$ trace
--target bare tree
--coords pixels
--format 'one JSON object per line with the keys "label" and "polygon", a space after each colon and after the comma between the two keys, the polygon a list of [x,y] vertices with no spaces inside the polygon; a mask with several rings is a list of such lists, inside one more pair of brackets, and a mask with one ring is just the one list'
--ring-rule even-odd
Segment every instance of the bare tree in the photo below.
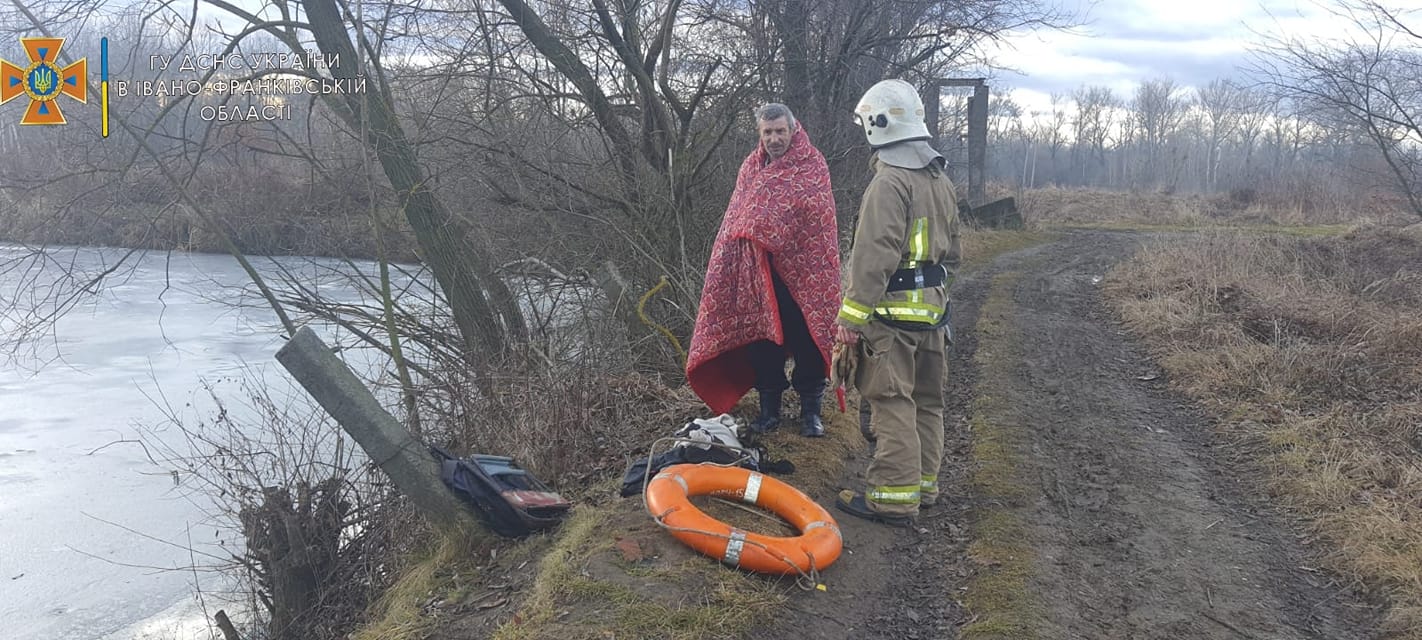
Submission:
{"label": "bare tree", "polygon": [[[373,90],[335,97],[326,102],[349,126],[360,131],[364,142],[373,150],[399,199],[399,205],[420,243],[425,259],[448,299],[454,318],[468,346],[471,362],[483,355],[498,354],[527,337],[523,316],[510,289],[494,275],[494,263],[483,244],[474,238],[468,219],[454,215],[433,192],[395,112],[392,88],[383,68],[380,53],[367,39],[367,30],[378,32],[382,25],[346,24],[358,20],[350,11],[342,12],[335,0],[303,0],[301,4],[312,36],[323,53],[340,61],[330,71],[335,80],[355,81],[367,74]],[[222,0],[210,2],[248,20],[254,29],[263,29],[292,46],[293,52],[302,52],[294,25],[266,22]],[[277,3],[284,16],[290,16],[296,7]],[[363,60],[369,69],[358,68]],[[350,36],[353,26],[357,42]]]}
{"label": "bare tree", "polygon": [[1306,122],[1297,112],[1291,101],[1281,100],[1275,103],[1274,116],[1265,134],[1265,140],[1270,152],[1271,162],[1271,169],[1276,176],[1288,168],[1292,167],[1298,159],[1304,140],[1304,130]]}
{"label": "bare tree", "polygon": [[1253,159],[1255,150],[1271,116],[1276,112],[1268,96],[1262,92],[1252,88],[1244,88],[1242,95],[1242,101],[1238,127],[1240,147],[1244,156],[1241,160],[1240,178],[1246,180],[1254,179]]}
{"label": "bare tree", "polygon": [[783,76],[769,88],[784,95],[786,101],[813,129],[834,171],[838,160],[859,144],[854,126],[842,115],[864,89],[885,77],[900,77],[916,83],[942,76],[948,69],[991,65],[982,46],[1008,31],[1062,26],[1071,19],[1053,4],[1036,0],[972,0],[961,2],[939,2],[928,0],[833,0],[813,3],[802,0],[760,0],[749,3],[751,20],[744,25],[762,24],[757,15],[764,15],[774,37],[771,53],[782,61]]}
{"label": "bare tree", "polygon": [[1196,100],[1204,118],[1205,130],[1205,166],[1204,185],[1206,190],[1213,191],[1217,185],[1223,144],[1232,137],[1238,128],[1245,108],[1245,97],[1244,90],[1233,82],[1225,79],[1215,79],[1205,86],[1197,89]]}
{"label": "bare tree", "polygon": [[1180,125],[1186,113],[1185,103],[1178,94],[1176,83],[1168,78],[1157,78],[1144,81],[1138,87],[1132,105],[1134,124],[1137,134],[1137,143],[1145,156],[1140,175],[1143,182],[1160,182],[1165,176],[1164,156],[1171,137]]}
{"label": "bare tree", "polygon": [[1093,169],[1098,175],[1107,169],[1107,144],[1119,100],[1108,86],[1083,86],[1073,92],[1072,97],[1076,105],[1076,116],[1072,122],[1074,138],[1073,149],[1079,159],[1080,178],[1081,184],[1090,184],[1093,179]]}
{"label": "bare tree", "polygon": [[1422,217],[1422,50],[1422,33],[1413,23],[1415,14],[1380,0],[1340,0],[1334,4],[1334,14],[1356,28],[1354,37],[1330,41],[1286,37],[1274,39],[1258,52],[1256,67],[1274,94],[1296,103],[1313,118],[1350,128],[1370,140],[1400,193],[1405,197],[1412,211]]}

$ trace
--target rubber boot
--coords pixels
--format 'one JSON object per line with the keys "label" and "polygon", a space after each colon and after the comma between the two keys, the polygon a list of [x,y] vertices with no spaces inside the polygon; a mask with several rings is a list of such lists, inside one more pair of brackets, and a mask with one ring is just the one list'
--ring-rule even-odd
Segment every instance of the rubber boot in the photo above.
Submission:
{"label": "rubber boot", "polygon": [[800,392],[802,430],[801,435],[805,437],[821,437],[825,435],[822,421],[820,417],[824,387],[819,387]]}
{"label": "rubber boot", "polygon": [[863,519],[899,527],[905,527],[913,524],[914,518],[908,515],[888,514],[878,512],[869,507],[865,496],[861,493],[849,490],[844,490],[838,495],[835,505],[839,510]]}
{"label": "rubber boot", "polygon": [[754,433],[763,434],[774,430],[779,427],[782,402],[782,391],[760,390],[759,394],[760,400],[760,412],[758,416],[750,425],[750,430]]}

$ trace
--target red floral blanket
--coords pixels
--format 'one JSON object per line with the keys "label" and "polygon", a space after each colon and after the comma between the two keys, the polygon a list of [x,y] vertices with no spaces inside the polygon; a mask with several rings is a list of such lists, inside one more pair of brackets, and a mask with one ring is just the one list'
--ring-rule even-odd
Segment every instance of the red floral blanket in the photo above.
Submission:
{"label": "red floral blanket", "polygon": [[835,209],[826,162],[802,128],[795,133],[786,154],[765,165],[766,153],[761,145],[745,159],[739,171],[736,186],[712,251],[688,358],[687,376],[690,386],[715,414],[726,412],[752,387],[755,377],[744,346],[763,339],[785,344],[769,272],[772,266],[799,305],[828,372],[834,318],[839,308],[839,261]]}

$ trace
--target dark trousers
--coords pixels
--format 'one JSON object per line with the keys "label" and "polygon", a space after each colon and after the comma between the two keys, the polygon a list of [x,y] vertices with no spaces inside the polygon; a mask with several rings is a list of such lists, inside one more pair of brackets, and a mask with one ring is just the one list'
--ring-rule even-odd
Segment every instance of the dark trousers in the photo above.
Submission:
{"label": "dark trousers", "polygon": [[785,379],[785,363],[788,357],[795,361],[792,377],[794,388],[803,395],[822,392],[825,381],[825,364],[819,349],[810,334],[802,312],[784,283],[772,270],[772,280],[784,335],[784,346],[779,345],[769,340],[758,341],[747,346],[755,375],[755,388],[763,393],[768,392],[775,393],[782,392],[792,384]]}

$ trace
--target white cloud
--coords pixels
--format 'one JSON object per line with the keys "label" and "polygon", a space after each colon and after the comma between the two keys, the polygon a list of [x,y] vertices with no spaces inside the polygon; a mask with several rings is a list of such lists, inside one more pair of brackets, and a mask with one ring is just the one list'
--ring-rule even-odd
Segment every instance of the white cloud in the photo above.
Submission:
{"label": "white cloud", "polygon": [[1031,120],[1046,117],[1051,111],[1052,107],[1050,94],[1032,89],[1016,89],[1011,92],[1011,97],[1022,109],[1024,118]]}
{"label": "white cloud", "polygon": [[[1010,70],[999,74],[994,84],[1011,88],[1014,99],[1029,111],[1047,111],[1050,93],[1067,93],[1086,84],[1110,87],[1120,97],[1127,100],[1142,80],[1167,76],[1187,90],[1221,77],[1239,77],[1249,61],[1249,52],[1267,37],[1336,38],[1346,36],[1348,23],[1329,12],[1327,4],[1310,0],[1266,0],[1242,3],[1235,0],[1100,0],[1086,8],[1085,24],[1068,30],[1011,35],[994,55],[997,63]],[[1411,5],[1422,5],[1422,0],[1404,0]]]}

